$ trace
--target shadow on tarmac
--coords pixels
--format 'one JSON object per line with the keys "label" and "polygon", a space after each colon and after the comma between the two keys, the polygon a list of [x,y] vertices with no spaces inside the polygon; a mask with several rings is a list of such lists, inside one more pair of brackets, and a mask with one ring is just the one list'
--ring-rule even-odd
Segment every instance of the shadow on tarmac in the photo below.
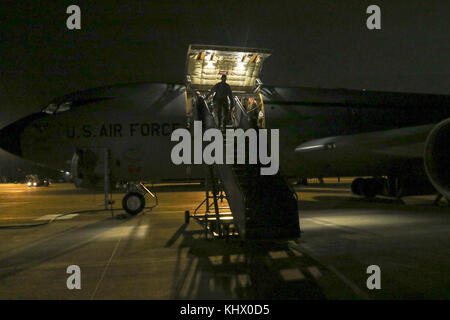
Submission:
{"label": "shadow on tarmac", "polygon": [[[325,299],[325,296],[309,268],[321,265],[309,257],[292,248],[288,242],[259,241],[245,242],[235,239],[230,240],[220,239],[205,239],[203,231],[186,231],[187,224],[183,224],[167,242],[166,247],[171,245],[181,236],[182,240],[179,246],[176,267],[174,273],[175,279],[171,294],[171,299],[228,299],[232,298],[241,299]],[[188,260],[187,264],[181,264],[181,250],[188,248]],[[324,268],[320,267],[322,273],[327,272]]]}
{"label": "shadow on tarmac", "polygon": [[41,265],[56,258],[78,250],[86,246],[97,239],[101,234],[101,232],[106,232],[129,220],[130,219],[121,219],[116,216],[100,220],[94,223],[79,227],[73,227],[48,237],[29,246],[12,255],[10,255],[0,260],[0,270],[5,270],[0,273],[0,282],[4,279],[37,266]]}
{"label": "shadow on tarmac", "polygon": [[436,206],[430,201],[413,204],[406,204],[404,200],[389,198],[382,198],[378,197],[373,199],[368,199],[351,196],[346,197],[329,195],[322,195],[313,197],[314,201],[308,200],[302,200],[301,194],[298,202],[298,206],[300,211],[300,217],[302,212],[303,211],[314,210],[347,209],[370,210],[376,210],[378,209],[384,211],[389,210],[393,210],[411,213],[421,213],[425,212],[436,213],[444,213],[448,214],[450,211],[450,207],[446,206]]}

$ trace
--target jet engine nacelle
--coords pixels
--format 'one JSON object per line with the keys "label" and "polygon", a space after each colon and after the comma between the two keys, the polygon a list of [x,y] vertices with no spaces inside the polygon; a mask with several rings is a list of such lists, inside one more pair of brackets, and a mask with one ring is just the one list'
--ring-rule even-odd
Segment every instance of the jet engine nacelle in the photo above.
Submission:
{"label": "jet engine nacelle", "polygon": [[[85,188],[99,190],[104,190],[105,162],[104,150],[82,149],[77,149],[72,158],[71,164],[72,180],[77,188]],[[115,185],[110,177],[110,187]]]}
{"label": "jet engine nacelle", "polygon": [[424,159],[425,169],[428,177],[435,188],[439,192],[448,199],[450,199],[450,118],[449,118],[437,124],[431,131],[428,136],[425,144]]}

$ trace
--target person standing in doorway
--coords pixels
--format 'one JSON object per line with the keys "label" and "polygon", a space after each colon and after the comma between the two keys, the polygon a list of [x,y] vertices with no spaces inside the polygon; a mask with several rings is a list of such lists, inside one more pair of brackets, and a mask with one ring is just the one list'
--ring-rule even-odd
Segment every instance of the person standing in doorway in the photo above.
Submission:
{"label": "person standing in doorway", "polygon": [[208,94],[206,96],[206,100],[211,94],[215,93],[213,100],[217,108],[218,124],[222,130],[225,130],[228,121],[229,105],[228,100],[229,98],[232,108],[234,105],[234,101],[232,91],[230,86],[226,83],[227,77],[224,73],[221,78],[221,82],[215,84]]}

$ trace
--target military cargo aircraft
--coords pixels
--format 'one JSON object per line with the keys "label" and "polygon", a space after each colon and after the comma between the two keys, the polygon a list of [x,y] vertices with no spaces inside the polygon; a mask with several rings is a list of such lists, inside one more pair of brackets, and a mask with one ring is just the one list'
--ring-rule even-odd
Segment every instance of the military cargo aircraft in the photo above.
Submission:
{"label": "military cargo aircraft", "polygon": [[450,199],[450,96],[425,94],[380,92],[340,89],[321,89],[266,86],[259,79],[264,61],[271,55],[271,50],[263,49],[201,45],[190,45],[186,57],[185,84],[151,83],[119,84],[71,93],[55,99],[39,111],[8,125],[0,131],[0,147],[13,154],[59,170],[70,171],[77,186],[93,187],[102,183],[106,166],[110,182],[130,181],[203,180],[204,172],[202,165],[174,165],[170,156],[174,143],[171,139],[172,132],[178,128],[191,128],[194,120],[204,120],[202,113],[212,109],[198,107],[209,103],[202,98],[226,73],[236,102],[231,118],[235,127],[244,127],[253,121],[260,128],[279,128],[280,166],[285,177],[301,180],[312,177],[342,177],[346,176],[367,177],[355,179],[352,185],[353,192],[369,198],[378,195],[401,196],[438,192]]}

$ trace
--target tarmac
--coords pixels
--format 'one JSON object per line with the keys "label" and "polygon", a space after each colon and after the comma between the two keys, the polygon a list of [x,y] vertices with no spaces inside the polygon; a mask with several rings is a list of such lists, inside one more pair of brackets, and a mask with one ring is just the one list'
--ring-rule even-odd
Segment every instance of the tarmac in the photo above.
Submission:
{"label": "tarmac", "polygon": [[[77,189],[72,184],[54,184],[49,187],[28,187],[24,184],[0,184],[0,299],[269,299],[309,300],[338,299],[450,299],[450,208],[433,206],[434,196],[406,197],[403,202],[386,198],[370,200],[361,199],[351,194],[348,180],[338,181],[326,178],[325,183],[298,187],[301,237],[298,241],[270,241],[245,243],[237,239],[207,239],[200,225],[194,221],[184,224],[184,211],[194,209],[205,197],[199,184],[179,185],[158,185],[153,188],[158,197],[158,205],[135,216],[129,216],[120,208],[124,192],[114,192],[113,197],[115,211],[104,210],[104,194]],[[71,276],[66,269],[72,265],[79,266],[81,273],[81,289],[68,289],[67,280]],[[366,269],[374,264],[380,268],[380,289],[369,289],[366,282],[371,275]],[[147,207],[153,206],[155,200],[147,196]]]}

